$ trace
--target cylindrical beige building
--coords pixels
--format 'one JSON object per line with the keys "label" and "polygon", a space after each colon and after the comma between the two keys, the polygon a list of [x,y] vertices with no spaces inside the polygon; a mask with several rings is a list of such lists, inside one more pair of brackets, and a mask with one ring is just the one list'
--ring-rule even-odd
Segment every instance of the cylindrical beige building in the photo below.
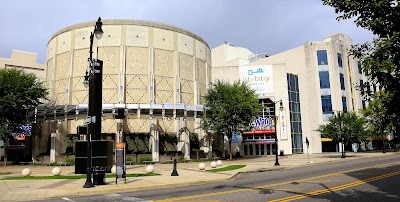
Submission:
{"label": "cylindrical beige building", "polygon": [[[210,82],[211,53],[208,44],[200,37],[190,32],[180,28],[164,24],[146,21],[132,20],[103,20],[103,36],[101,40],[94,39],[94,57],[103,61],[103,110],[102,133],[115,134],[120,131],[117,126],[121,122],[110,116],[116,108],[124,108],[128,116],[122,122],[123,133],[146,133],[153,137],[151,130],[155,124],[163,132],[181,134],[183,129],[194,133],[198,123],[190,111],[201,113],[203,106],[201,97],[205,95],[207,86]],[[49,40],[48,46],[46,70],[46,81],[50,90],[50,99],[58,108],[65,106],[65,118],[61,118],[61,133],[70,134],[76,134],[76,127],[83,124],[84,115],[81,107],[88,104],[88,90],[83,84],[85,72],[88,66],[89,47],[90,41],[89,37],[94,28],[95,21],[72,25],[59,31]],[[76,109],[76,117],[70,114],[71,109]],[[157,151],[153,151],[153,160],[155,158]],[[180,143],[180,148],[184,147],[186,143]],[[187,142],[188,138],[182,137],[181,139]]]}

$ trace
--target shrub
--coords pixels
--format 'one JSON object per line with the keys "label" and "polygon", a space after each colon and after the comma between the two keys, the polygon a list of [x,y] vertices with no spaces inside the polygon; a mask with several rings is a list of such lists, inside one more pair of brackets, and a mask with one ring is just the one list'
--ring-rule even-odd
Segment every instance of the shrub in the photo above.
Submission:
{"label": "shrub", "polygon": [[140,157],[139,159],[139,163],[143,163],[143,161],[152,161],[152,157]]}
{"label": "shrub", "polygon": [[132,157],[131,156],[127,156],[126,159],[126,161],[133,161]]}
{"label": "shrub", "polygon": [[75,165],[75,160],[72,158],[67,158],[66,161],[67,164],[71,166]]}
{"label": "shrub", "polygon": [[185,157],[183,156],[179,156],[178,161],[179,162],[183,162],[185,159]]}

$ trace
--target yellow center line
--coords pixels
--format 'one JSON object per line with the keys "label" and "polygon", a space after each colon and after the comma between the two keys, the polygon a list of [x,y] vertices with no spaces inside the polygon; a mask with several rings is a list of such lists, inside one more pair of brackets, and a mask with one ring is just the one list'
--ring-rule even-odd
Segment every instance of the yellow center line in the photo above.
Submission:
{"label": "yellow center line", "polygon": [[363,180],[358,180],[351,183],[346,184],[330,188],[320,190],[316,190],[311,192],[306,193],[287,197],[274,200],[269,200],[269,202],[286,202],[300,199],[323,194],[345,189],[363,184],[381,179],[387,178],[392,176],[399,175],[400,171],[396,171],[398,172],[394,172],[374,177]]}
{"label": "yellow center line", "polygon": [[341,175],[347,173],[366,169],[371,168],[382,167],[399,164],[400,162],[392,162],[392,163],[370,166],[349,170],[318,176],[307,178],[297,180],[282,182],[281,183],[269,184],[261,186],[245,188],[243,188],[232,190],[216,192],[194,195],[172,198],[160,200],[154,200],[154,202],[162,202],[179,201],[198,198],[214,196],[219,195],[229,194],[247,191],[252,191],[264,188],[274,187],[294,183],[311,181],[313,180],[334,176]]}

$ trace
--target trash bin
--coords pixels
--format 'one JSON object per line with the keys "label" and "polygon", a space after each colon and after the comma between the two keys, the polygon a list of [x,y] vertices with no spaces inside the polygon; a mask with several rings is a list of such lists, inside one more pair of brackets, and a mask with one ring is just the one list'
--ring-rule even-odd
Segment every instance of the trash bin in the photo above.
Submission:
{"label": "trash bin", "polygon": [[280,150],[280,156],[284,156],[284,150]]}
{"label": "trash bin", "polygon": [[106,171],[104,167],[99,166],[95,166],[93,169],[93,184],[96,185],[105,185],[105,175]]}

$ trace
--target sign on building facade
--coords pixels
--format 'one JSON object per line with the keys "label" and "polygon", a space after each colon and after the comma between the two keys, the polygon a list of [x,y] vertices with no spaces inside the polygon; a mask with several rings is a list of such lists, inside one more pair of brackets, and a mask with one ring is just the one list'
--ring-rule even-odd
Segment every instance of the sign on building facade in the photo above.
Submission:
{"label": "sign on building facade", "polygon": [[260,97],[272,96],[274,95],[273,80],[273,70],[272,65],[261,65],[259,66],[240,66],[239,69],[240,80],[243,82],[247,82],[251,89],[255,90],[257,95]]}

